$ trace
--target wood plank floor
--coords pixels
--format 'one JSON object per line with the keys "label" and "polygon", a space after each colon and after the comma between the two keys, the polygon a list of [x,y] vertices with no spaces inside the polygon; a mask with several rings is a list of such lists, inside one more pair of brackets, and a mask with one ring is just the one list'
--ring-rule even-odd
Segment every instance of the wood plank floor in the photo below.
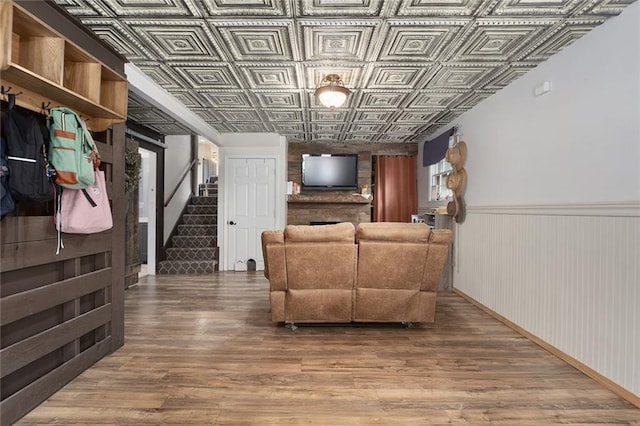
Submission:
{"label": "wood plank floor", "polygon": [[96,364],[20,421],[21,425],[42,424],[86,425],[113,424],[287,425],[292,424],[336,425],[416,425],[449,424],[543,425],[554,424],[640,424],[640,410],[557,358],[521,336],[455,294],[439,295],[436,322],[407,329],[396,326],[360,326],[302,327],[293,332],[269,321],[268,284],[261,273],[227,273],[206,276],[146,276],[126,293],[126,346]]}

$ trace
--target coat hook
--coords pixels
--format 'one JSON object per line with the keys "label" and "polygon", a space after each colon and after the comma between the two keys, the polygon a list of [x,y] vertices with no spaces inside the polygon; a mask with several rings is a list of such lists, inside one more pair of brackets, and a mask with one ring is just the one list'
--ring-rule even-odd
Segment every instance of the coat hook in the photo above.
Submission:
{"label": "coat hook", "polygon": [[5,86],[1,85],[3,86],[0,86],[0,93],[4,95],[8,95],[10,92],[12,88],[12,86],[10,86],[6,89],[5,90]]}
{"label": "coat hook", "polygon": [[51,103],[49,100],[45,106],[45,104],[43,101],[42,104],[40,105],[42,105],[41,109],[44,110],[49,110],[51,105]]}

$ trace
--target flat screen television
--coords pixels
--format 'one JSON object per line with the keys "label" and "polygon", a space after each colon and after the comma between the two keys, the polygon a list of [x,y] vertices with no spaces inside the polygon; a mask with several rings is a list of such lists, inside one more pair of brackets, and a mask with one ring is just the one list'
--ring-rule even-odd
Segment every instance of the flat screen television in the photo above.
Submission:
{"label": "flat screen television", "polygon": [[354,190],[358,188],[358,158],[357,154],[302,154],[302,188],[308,190]]}

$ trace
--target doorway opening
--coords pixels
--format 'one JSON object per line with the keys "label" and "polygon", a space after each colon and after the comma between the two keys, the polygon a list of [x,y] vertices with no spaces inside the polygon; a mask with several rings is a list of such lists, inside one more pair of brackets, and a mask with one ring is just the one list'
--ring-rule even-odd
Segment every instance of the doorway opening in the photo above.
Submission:
{"label": "doorway opening", "polygon": [[156,216],[157,192],[156,184],[157,178],[157,169],[156,165],[157,159],[157,154],[153,151],[143,148],[139,148],[139,152],[141,156],[141,176],[139,186],[139,231],[140,239],[139,243],[141,268],[139,273],[139,277],[156,274],[156,226],[157,220]]}

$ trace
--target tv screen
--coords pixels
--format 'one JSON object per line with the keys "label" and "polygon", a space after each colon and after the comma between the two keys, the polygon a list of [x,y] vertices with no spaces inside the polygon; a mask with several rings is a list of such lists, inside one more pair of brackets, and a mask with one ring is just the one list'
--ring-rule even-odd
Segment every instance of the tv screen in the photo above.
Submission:
{"label": "tv screen", "polygon": [[302,185],[303,189],[336,190],[352,190],[358,188],[358,181],[357,154],[302,154]]}

